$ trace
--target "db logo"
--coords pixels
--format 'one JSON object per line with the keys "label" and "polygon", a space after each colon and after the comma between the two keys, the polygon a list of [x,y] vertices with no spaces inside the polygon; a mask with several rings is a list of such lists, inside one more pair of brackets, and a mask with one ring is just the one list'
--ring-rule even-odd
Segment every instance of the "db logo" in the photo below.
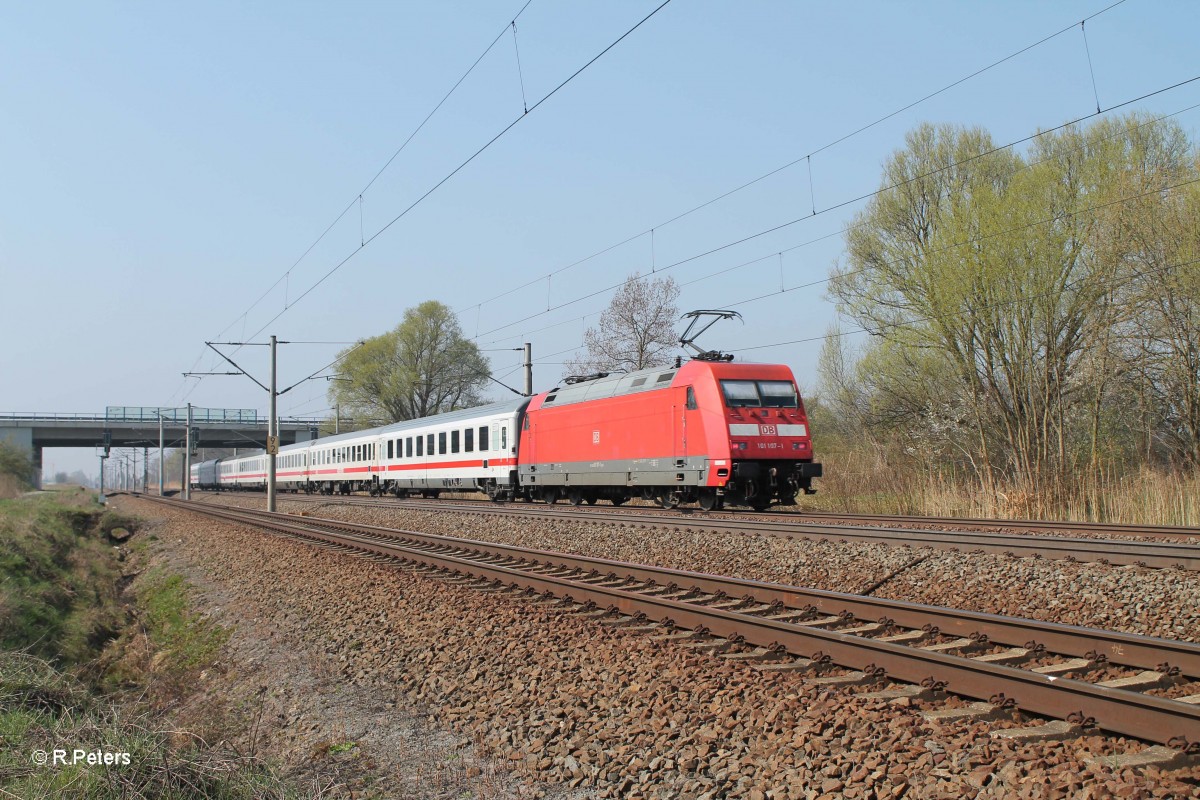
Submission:
{"label": "db logo", "polygon": [[760,425],[760,434],[764,436],[773,436],[777,435],[777,425],[765,425]]}

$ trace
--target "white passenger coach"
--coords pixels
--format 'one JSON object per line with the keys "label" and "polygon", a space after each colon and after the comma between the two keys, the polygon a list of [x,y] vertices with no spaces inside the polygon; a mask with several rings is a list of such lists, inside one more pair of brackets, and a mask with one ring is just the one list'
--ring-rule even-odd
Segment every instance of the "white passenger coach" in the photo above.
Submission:
{"label": "white passenger coach", "polygon": [[[442,491],[482,491],[493,497],[511,491],[516,484],[518,428],[529,398],[504,402],[281,447],[275,466],[278,489],[344,495],[354,491],[435,496]],[[267,456],[261,451],[192,466],[192,486],[204,489],[262,489],[267,480]]]}

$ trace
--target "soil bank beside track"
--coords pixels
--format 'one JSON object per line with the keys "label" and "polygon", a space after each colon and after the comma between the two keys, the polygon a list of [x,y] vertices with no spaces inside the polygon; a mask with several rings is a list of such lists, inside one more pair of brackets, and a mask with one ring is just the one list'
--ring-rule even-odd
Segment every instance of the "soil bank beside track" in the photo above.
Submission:
{"label": "soil bank beside track", "polygon": [[[163,543],[174,561],[192,564],[193,581],[224,594],[223,621],[261,638],[264,659],[311,659],[334,667],[338,691],[373,710],[369,717],[347,719],[347,736],[372,760],[380,757],[371,732],[404,722],[406,709],[425,708],[432,724],[468,746],[477,741],[529,783],[515,789],[548,796],[813,798],[822,797],[1179,797],[1195,792],[1200,770],[1113,770],[1089,758],[1142,748],[1117,738],[1093,736],[1056,743],[1016,744],[990,738],[993,723],[930,723],[912,707],[856,698],[846,691],[813,685],[797,674],[771,675],[609,628],[563,612],[503,595],[478,592],[226,524],[199,522],[185,514],[124,498],[115,501],[146,517],[166,519]],[[323,688],[276,686],[290,706],[271,735],[282,740],[303,735],[303,721],[330,686]],[[364,735],[350,736],[351,723]],[[481,531],[458,531],[482,538]]]}

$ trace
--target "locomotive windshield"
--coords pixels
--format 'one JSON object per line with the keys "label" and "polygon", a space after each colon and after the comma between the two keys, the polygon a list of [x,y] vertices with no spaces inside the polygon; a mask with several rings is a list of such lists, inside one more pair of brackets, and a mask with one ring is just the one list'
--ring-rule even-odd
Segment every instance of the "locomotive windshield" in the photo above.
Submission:
{"label": "locomotive windshield", "polygon": [[720,383],[728,406],[732,408],[745,407],[798,408],[798,400],[796,390],[790,381],[769,381],[723,380]]}

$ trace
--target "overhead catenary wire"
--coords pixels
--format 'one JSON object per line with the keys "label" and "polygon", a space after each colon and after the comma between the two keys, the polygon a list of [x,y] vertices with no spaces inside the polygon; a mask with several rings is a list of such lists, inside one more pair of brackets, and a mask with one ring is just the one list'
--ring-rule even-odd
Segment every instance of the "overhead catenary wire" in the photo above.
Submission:
{"label": "overhead catenary wire", "polygon": [[[811,157],[878,125],[885,121],[951,89],[969,80],[1021,55],[1026,52],[1050,41],[1070,30],[1078,23],[1072,24],[1045,37],[988,64],[926,95],[872,121],[844,135],[815,149],[801,158],[780,167],[717,197],[711,200],[672,218],[663,223],[659,223],[658,227],[669,224],[729,196],[773,175],[803,160],[807,161],[809,168],[810,200],[812,200],[812,206],[813,216],[816,212],[815,197],[812,186]],[[450,96],[474,69],[507,31],[511,26],[514,37],[514,47],[516,47],[516,38],[515,23],[528,6],[530,2],[526,2],[519,12],[512,18],[511,22],[505,25],[488,46],[467,71],[462,76],[422,122],[367,184],[363,191],[370,188],[378,178],[414,137]],[[296,263],[300,263],[324,237],[344,216],[357,201],[360,206],[360,229],[361,227],[361,191],[343,210],[334,221],[301,256]],[[643,232],[607,248],[586,258],[565,267],[558,271],[565,270],[591,259],[633,240],[647,233]],[[240,319],[244,324],[249,313],[255,307],[278,286],[278,280],[245,312],[234,320],[230,325],[236,324]],[[1093,19],[1102,15],[1122,4],[1124,0],[1117,1],[1085,17],[1083,22]],[[308,293],[307,291],[295,301],[286,305],[284,309],[253,335],[256,336],[264,330],[269,325],[285,313],[291,305],[303,298]],[[519,290],[524,287],[516,287],[514,289],[477,304],[477,309],[481,307],[483,303],[491,302]],[[352,253],[334,267],[329,274],[335,272],[357,253]],[[179,393],[187,384],[185,380],[172,396]],[[362,236],[360,231],[360,246],[364,246],[368,241]],[[647,19],[663,7],[659,6],[655,11],[648,15]],[[591,61],[579,70],[581,71],[591,64]],[[319,281],[317,285],[324,281],[328,274]],[[564,84],[576,76],[573,75]],[[283,277],[279,280],[284,280],[287,274]],[[522,77],[522,91],[524,90]],[[407,213],[411,208],[402,213]],[[296,266],[295,264],[288,271]],[[517,56],[519,60],[519,50]],[[224,329],[221,334],[225,333]],[[200,357],[197,361],[199,364]],[[654,261],[652,254],[652,262]]]}
{"label": "overhead catenary wire", "polygon": [[[1172,90],[1200,81],[1200,74],[1193,77],[1108,107],[1097,113],[1092,112],[1062,124],[987,150],[939,168],[843,201],[822,209],[815,215],[804,215],[687,257],[658,269],[660,273],[720,252],[839,209],[852,205],[987,156],[1089,120]],[[554,311],[615,290],[631,283],[635,279],[625,279],[612,285],[563,302],[542,311],[535,312],[514,321],[483,332],[479,336],[487,336],[507,329]],[[775,255],[771,253],[757,260]],[[820,238],[829,238],[834,233]]]}
{"label": "overhead catenary wire", "polygon": [[[1078,211],[1066,212],[1028,224],[960,241],[938,248],[926,251],[926,255],[934,255],[970,245],[978,244],[997,237],[1020,232],[1085,214],[1102,210],[1116,205],[1120,205],[1149,196],[1185,187],[1200,182],[1200,177],[1167,186],[1156,187],[1143,192],[1104,203],[1097,204]],[[799,289],[808,288],[832,281],[832,276],[780,291],[775,291],[749,299],[728,304],[731,308]],[[864,270],[853,270],[837,277],[849,277],[860,273]],[[885,262],[887,266],[896,262]]]}
{"label": "overhead catenary wire", "polygon": [[[987,310],[992,310],[1051,296],[1078,285],[1088,278],[1082,277],[1061,285],[1063,286],[1039,294],[1019,296],[1000,302],[969,306],[965,309],[937,315],[931,315],[884,324],[874,329],[861,328],[774,343],[739,347],[739,351],[759,350],[804,343],[810,343],[862,333],[878,335],[884,331],[904,327],[908,327],[926,322],[948,319]],[[1130,277],[1134,279],[1148,277],[1163,272],[1200,263],[1199,258],[1135,272]]]}
{"label": "overhead catenary wire", "polygon": [[[329,233],[357,203],[360,211],[360,244],[365,244],[362,233],[362,210],[363,196],[368,191],[471,74],[509,29],[531,4],[532,0],[527,0],[510,22],[505,24],[488,45],[439,101],[355,196],[279,278],[272,284],[243,312],[213,338],[222,338],[239,320],[243,322],[242,338],[245,338],[245,323],[250,312],[271,294],[290,274],[324,239]],[[194,371],[203,357],[203,351],[189,371]]]}
{"label": "overhead catenary wire", "polygon": [[[980,243],[995,237],[1020,232],[1059,221],[1071,217],[1099,211],[1106,208],[1134,201],[1149,196],[1185,187],[1200,182],[1200,177],[1166,186],[1158,186],[1137,194],[1094,205],[1087,208],[1060,214],[1022,226],[958,242],[930,251],[930,255]],[[776,297],[783,293],[809,288],[831,281],[830,276],[778,291],[774,291],[738,302],[725,305],[730,308],[737,307],[761,300]],[[1138,125],[1139,129],[1200,106],[1197,104],[1173,113],[1153,118]],[[771,347],[819,341],[829,336],[815,336],[796,340],[769,345]],[[772,258],[779,254],[768,254],[719,272],[725,272]],[[541,364],[556,363],[542,360],[579,349],[577,347],[568,349],[547,355],[535,362]],[[1020,169],[1029,169],[1045,161],[1027,163]],[[856,270],[844,273],[841,277],[847,277],[858,273],[863,270]],[[739,348],[739,350],[759,349],[768,345]],[[553,327],[570,322],[578,321],[577,318],[546,327]],[[1077,150],[1088,145],[1085,143],[1072,150]],[[1119,131],[1105,138],[1121,135]],[[829,235],[841,235],[840,231]],[[862,332],[861,330],[848,333]]]}
{"label": "overhead catenary wire", "polygon": [[311,286],[298,296],[291,306],[282,310],[264,324],[251,338],[258,335],[321,285],[364,249],[414,209],[501,138],[622,41],[629,36],[669,4],[672,0],[663,0],[662,3],[531,106],[522,114],[497,133],[486,143],[384,225],[363,243],[338,262]]}
{"label": "overhead catenary wire", "polygon": [[[652,235],[656,228],[665,227],[746,189],[802,162],[808,163],[812,216],[816,216],[815,193],[812,188],[811,157],[827,150],[952,89],[1074,29],[1078,23],[1073,23],[962,77],[819,147],[804,155],[786,163],[694,207],[558,269],[549,274],[556,275],[583,264],[648,234]],[[541,281],[540,277],[478,302],[479,305],[487,304],[511,295]],[[1119,0],[1086,17],[1084,21],[1096,18],[1123,4],[1127,0]],[[473,307],[475,303],[463,308]]]}

